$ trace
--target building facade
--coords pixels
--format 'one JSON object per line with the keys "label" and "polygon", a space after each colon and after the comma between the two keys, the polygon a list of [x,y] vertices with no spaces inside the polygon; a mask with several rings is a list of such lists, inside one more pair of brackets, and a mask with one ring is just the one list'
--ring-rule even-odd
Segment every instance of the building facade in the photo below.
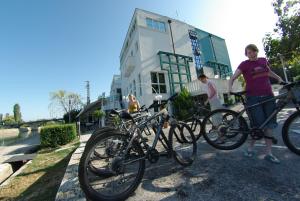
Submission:
{"label": "building facade", "polygon": [[[223,94],[227,92],[223,85],[229,81],[225,80],[232,74],[231,66],[225,40],[219,37],[192,26],[181,21],[140,9],[136,9],[133,16],[120,53],[120,76],[122,99],[123,106],[125,104],[127,95],[131,94],[135,95],[141,104],[149,105],[152,104],[158,94],[162,96],[162,99],[166,99],[175,92],[179,92],[185,86],[195,97],[205,93],[201,84],[197,79],[198,74],[205,73],[209,77],[214,79],[219,90],[219,95],[223,101]],[[241,89],[240,85],[236,82],[234,89]]]}
{"label": "building facade", "polygon": [[121,84],[122,84],[120,75],[114,75],[113,78],[111,85],[110,94],[110,96],[106,98],[105,104],[104,106],[104,110],[119,109],[123,107],[122,105],[123,101],[122,102]]}

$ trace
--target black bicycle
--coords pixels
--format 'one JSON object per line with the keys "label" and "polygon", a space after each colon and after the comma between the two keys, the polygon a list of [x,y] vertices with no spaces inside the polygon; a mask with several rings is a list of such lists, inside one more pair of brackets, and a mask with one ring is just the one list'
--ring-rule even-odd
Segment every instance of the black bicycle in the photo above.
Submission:
{"label": "black bicycle", "polygon": [[205,106],[198,102],[197,107],[193,108],[193,115],[190,117],[184,120],[184,122],[188,124],[191,128],[194,134],[196,141],[198,141],[201,136],[201,128],[202,122],[206,115],[210,113],[210,110]]}
{"label": "black bicycle", "polygon": [[[181,123],[181,125],[179,133],[174,131],[178,129],[178,122],[170,116],[166,108],[169,102],[176,98],[176,94],[168,99],[167,103],[160,104],[163,108],[160,112],[137,123],[131,115],[125,112],[121,115],[123,119],[127,119],[132,121],[132,125],[126,134],[123,133],[116,129],[105,130],[100,134],[96,135],[87,144],[80,161],[79,168],[79,181],[82,189],[90,200],[102,200],[115,201],[124,200],[132,194],[138,186],[142,179],[145,169],[145,163],[146,159],[151,163],[156,163],[160,155],[156,148],[158,141],[162,142],[163,146],[166,150],[168,156],[174,157],[177,162],[184,166],[188,166],[192,164],[196,157],[197,145],[193,133],[187,124]],[[147,144],[147,141],[143,140],[143,129],[150,124],[155,130],[155,136],[152,145]],[[170,122],[170,127],[168,139],[162,129],[166,122]],[[188,142],[182,142],[180,135],[184,135]],[[153,108],[153,105],[148,108]]]}
{"label": "black bicycle", "polygon": [[[265,136],[263,130],[270,120],[276,116],[287,104],[292,103],[296,109],[296,110],[284,123],[282,130],[282,137],[285,144],[290,150],[296,154],[300,155],[300,112],[299,108],[300,100],[300,82],[295,82],[291,83],[280,83],[285,86],[282,87],[283,92],[277,96],[256,104],[249,106],[245,106],[245,97],[244,99],[245,92],[230,93],[239,97],[244,105],[244,109],[238,112],[227,109],[220,109],[212,111],[203,121],[203,128],[202,133],[207,142],[215,148],[223,150],[231,150],[240,147],[246,140],[249,134],[253,138],[251,139],[259,140],[263,138],[269,138],[273,140],[273,144],[278,142],[274,137]],[[270,116],[258,127],[249,126],[245,118],[247,115],[251,123],[253,118],[249,115],[249,109],[255,109],[255,107],[270,101],[277,100],[276,108]],[[221,139],[222,143],[219,143]]]}

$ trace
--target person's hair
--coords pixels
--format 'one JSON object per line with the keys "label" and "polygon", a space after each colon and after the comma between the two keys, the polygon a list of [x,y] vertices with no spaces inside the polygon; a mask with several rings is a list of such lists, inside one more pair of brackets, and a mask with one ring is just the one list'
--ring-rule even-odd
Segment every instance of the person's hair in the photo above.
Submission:
{"label": "person's hair", "polygon": [[246,46],[245,49],[245,54],[247,57],[247,50],[251,50],[255,52],[258,52],[259,51],[256,45],[254,44],[250,44]]}
{"label": "person's hair", "polygon": [[127,98],[132,97],[133,100],[136,100],[136,98],[133,94],[129,94],[128,96],[129,97]]}
{"label": "person's hair", "polygon": [[204,74],[200,74],[198,77],[198,79],[206,78],[208,77]]}

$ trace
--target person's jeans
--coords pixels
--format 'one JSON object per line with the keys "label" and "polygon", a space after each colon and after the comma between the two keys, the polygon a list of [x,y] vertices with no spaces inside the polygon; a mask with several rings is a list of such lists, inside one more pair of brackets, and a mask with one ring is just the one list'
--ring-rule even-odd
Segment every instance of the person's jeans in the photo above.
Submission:
{"label": "person's jeans", "polygon": [[[273,113],[276,107],[276,102],[275,100],[271,100],[262,104],[249,109],[250,114],[248,115],[251,115],[252,122],[251,123],[252,127],[256,127],[257,128],[262,125],[267,118]],[[265,101],[274,97],[274,96],[269,95],[267,96],[247,96],[247,100],[246,105],[249,106]],[[266,128],[273,129],[277,127],[277,123],[276,116],[273,116],[275,117],[271,119],[265,127]]]}

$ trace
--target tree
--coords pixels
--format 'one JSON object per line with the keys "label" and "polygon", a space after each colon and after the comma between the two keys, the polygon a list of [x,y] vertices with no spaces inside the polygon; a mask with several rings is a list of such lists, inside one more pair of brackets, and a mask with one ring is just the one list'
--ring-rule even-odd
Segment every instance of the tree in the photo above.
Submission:
{"label": "tree", "polygon": [[102,110],[98,109],[99,110],[95,110],[93,113],[93,116],[98,119],[98,124],[100,128],[101,117],[102,119],[105,115],[105,111],[104,113]]}
{"label": "tree", "polygon": [[300,0],[274,0],[272,6],[273,4],[275,14],[278,16],[278,20],[274,29],[274,33],[267,33],[263,40],[264,45],[264,49],[267,57],[271,65],[273,70],[278,74],[283,77],[283,71],[281,62],[279,58],[279,54],[283,55],[284,62],[284,66],[288,68],[289,73],[288,74],[294,77],[300,74],[300,33]]}
{"label": "tree", "polygon": [[[49,106],[49,109],[58,113],[61,115],[65,113],[69,113],[74,110],[80,110],[83,104],[81,100],[80,94],[79,96],[78,94],[71,92],[67,92],[63,90],[61,90],[54,92],[50,93],[50,98],[51,102]],[[69,120],[70,121],[71,121],[70,117]]]}
{"label": "tree", "polygon": [[3,115],[4,114],[0,113],[0,124],[3,120]]}
{"label": "tree", "polygon": [[4,125],[12,125],[16,124],[16,122],[14,116],[7,114],[6,114],[5,118],[3,120]]}
{"label": "tree", "polygon": [[15,122],[20,123],[22,121],[21,118],[21,113],[19,104],[15,104],[13,108],[14,118]]}
{"label": "tree", "polygon": [[[76,122],[76,118],[77,116],[80,112],[80,110],[72,110],[71,109],[70,114],[69,116],[69,112],[64,114],[63,117],[64,121],[67,122],[71,123]],[[69,118],[70,116],[70,120]]]}

